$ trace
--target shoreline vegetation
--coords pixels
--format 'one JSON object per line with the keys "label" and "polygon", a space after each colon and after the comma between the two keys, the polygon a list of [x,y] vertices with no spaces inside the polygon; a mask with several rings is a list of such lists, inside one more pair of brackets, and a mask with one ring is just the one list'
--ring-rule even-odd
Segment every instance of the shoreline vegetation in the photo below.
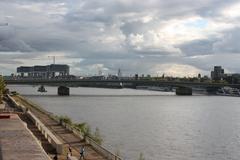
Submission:
{"label": "shoreline vegetation", "polygon": [[[82,135],[84,140],[87,137],[91,139],[101,146],[104,140],[100,132],[100,130],[97,126],[94,131],[93,133],[92,130],[89,124],[85,122],[80,123],[76,123],[69,117],[65,115],[56,115],[50,112],[49,112],[25,97],[21,96],[18,92],[13,92],[13,96],[17,96],[21,101],[24,105],[29,105],[35,109],[47,115],[54,120],[58,121],[63,126],[67,128],[71,127],[70,128],[75,130]],[[145,157],[143,153],[141,152],[140,151],[138,158],[135,159],[140,160],[145,160]],[[117,148],[114,153],[118,156],[120,157],[121,155],[120,149],[118,148]]]}
{"label": "shoreline vegetation", "polygon": [[72,119],[65,115],[63,116],[53,115],[61,122],[59,123],[65,122],[63,123],[67,124],[78,131],[83,134],[83,137],[86,137],[87,136],[94,140],[94,141],[100,145],[101,145],[103,141],[102,134],[101,136],[100,131],[98,127],[96,127],[94,132],[93,133],[89,124],[85,122],[81,123],[73,123]]}
{"label": "shoreline vegetation", "polygon": [[3,76],[0,75],[0,104],[4,103],[3,102],[3,96],[7,91],[5,87],[6,87],[5,80],[4,82]]}
{"label": "shoreline vegetation", "polygon": [[95,141],[96,143],[100,145],[103,143],[103,139],[101,134],[100,133],[100,129],[97,127],[96,127],[94,132],[92,132],[92,130],[89,124],[85,122],[79,123],[74,123],[71,118],[65,115],[56,115],[44,109],[40,106],[31,101],[25,97],[22,96],[18,93],[16,93],[13,95],[19,97],[24,104],[27,104],[41,112],[47,115],[51,118],[61,123],[62,126],[66,126],[67,125],[73,129],[77,130],[83,137],[85,140],[85,137],[88,137]]}

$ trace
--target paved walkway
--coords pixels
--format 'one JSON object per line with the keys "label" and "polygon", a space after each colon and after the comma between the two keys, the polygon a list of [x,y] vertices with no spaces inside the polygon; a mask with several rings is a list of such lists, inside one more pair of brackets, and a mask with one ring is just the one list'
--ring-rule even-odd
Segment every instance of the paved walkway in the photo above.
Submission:
{"label": "paved walkway", "polygon": [[[73,152],[73,156],[80,158],[79,154],[81,146],[85,145],[85,159],[88,160],[105,160],[105,158],[103,157],[98,153],[89,145],[84,142],[85,141],[81,139],[73,134],[74,133],[66,129],[58,123],[45,114],[36,109],[30,104],[23,99],[22,99],[17,96],[12,97],[20,104],[21,104],[28,108],[44,123],[46,127],[48,127],[53,134],[55,134],[58,139],[67,145],[71,147]],[[66,159],[66,157],[62,157],[61,159]]]}
{"label": "paved walkway", "polygon": [[[11,117],[0,119],[0,160],[50,160],[50,159],[44,151],[42,147],[37,140],[33,135],[27,128],[25,125],[16,114],[6,114],[7,115]],[[5,113],[1,114],[5,115]]]}

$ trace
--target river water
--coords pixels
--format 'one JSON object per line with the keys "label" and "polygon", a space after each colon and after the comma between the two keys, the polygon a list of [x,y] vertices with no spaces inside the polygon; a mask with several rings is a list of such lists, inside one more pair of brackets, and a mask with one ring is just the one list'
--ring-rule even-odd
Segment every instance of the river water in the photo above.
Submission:
{"label": "river water", "polygon": [[58,115],[66,115],[72,118],[76,122],[87,122],[93,129],[98,127],[104,139],[104,146],[114,151],[120,151],[120,153],[126,160],[137,160],[141,152],[147,160],[240,160],[240,97],[229,97],[200,95],[192,96],[176,96],[172,93],[166,93],[154,91],[149,91],[129,89],[112,89],[90,88],[71,88],[71,96],[67,97],[62,97],[56,96],[57,91],[57,87],[46,87],[48,93],[37,93],[37,87],[29,86],[9,86],[12,90],[16,90],[31,100],[45,109]]}

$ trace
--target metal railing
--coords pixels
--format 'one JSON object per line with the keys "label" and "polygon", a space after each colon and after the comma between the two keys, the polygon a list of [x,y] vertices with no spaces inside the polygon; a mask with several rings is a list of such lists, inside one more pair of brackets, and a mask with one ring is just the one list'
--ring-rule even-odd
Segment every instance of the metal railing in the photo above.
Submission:
{"label": "metal railing", "polygon": [[122,158],[121,158],[117,155],[114,154],[102,146],[97,143],[92,139],[89,137],[85,137],[86,142],[92,146],[95,150],[103,155],[105,155],[103,156],[109,160],[122,160]]}

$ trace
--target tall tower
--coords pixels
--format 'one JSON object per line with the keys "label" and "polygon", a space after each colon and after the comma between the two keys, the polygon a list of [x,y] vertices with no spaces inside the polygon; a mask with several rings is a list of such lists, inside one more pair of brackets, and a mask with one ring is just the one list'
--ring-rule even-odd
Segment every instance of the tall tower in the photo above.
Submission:
{"label": "tall tower", "polygon": [[122,75],[120,68],[118,70],[118,74],[117,75],[119,79],[120,77],[121,79]]}

